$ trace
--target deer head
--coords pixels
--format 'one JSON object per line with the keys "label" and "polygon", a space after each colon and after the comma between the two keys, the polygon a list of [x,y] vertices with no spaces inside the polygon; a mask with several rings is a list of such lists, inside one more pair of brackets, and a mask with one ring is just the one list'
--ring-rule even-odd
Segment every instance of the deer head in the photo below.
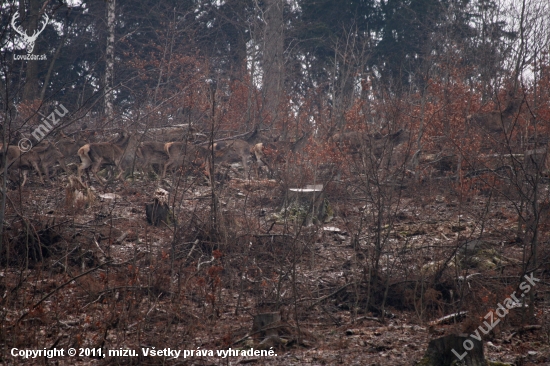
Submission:
{"label": "deer head", "polygon": [[45,12],[44,14],[45,20],[40,30],[35,30],[32,36],[28,36],[25,30],[23,30],[21,26],[15,26],[15,22],[19,17],[19,12],[15,12],[12,18],[11,25],[14,30],[22,37],[23,37],[23,41],[26,47],[28,54],[32,53],[34,48],[35,42],[40,33],[44,30],[49,20],[49,18]]}

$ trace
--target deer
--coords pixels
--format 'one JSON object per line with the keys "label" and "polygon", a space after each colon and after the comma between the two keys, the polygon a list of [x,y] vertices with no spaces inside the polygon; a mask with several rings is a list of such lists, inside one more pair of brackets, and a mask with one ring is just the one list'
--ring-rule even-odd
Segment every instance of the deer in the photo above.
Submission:
{"label": "deer", "polygon": [[78,156],[77,153],[79,148],[87,144],[88,142],[80,137],[76,139],[68,136],[62,133],[61,134],[61,138],[55,142],[56,147],[59,149],[62,154],[68,157],[73,157],[74,155]]}
{"label": "deer", "polygon": [[124,166],[128,157],[135,153],[140,153],[136,148],[136,140],[134,136],[130,136],[126,131],[122,131],[114,142],[92,143],[86,144],[78,149],[78,155],[81,161],[77,174],[80,181],[83,172],[85,170],[89,181],[90,179],[88,170],[91,170],[93,174],[101,185],[105,185],[105,182],[96,174],[103,165],[111,165],[116,167],[120,171],[115,179],[120,179],[124,173]]}
{"label": "deer", "polygon": [[376,157],[380,157],[387,146],[397,146],[407,141],[410,136],[409,132],[403,129],[399,129],[397,132],[384,135],[378,132],[371,134],[364,132],[357,132],[353,131],[347,132],[338,132],[331,136],[331,140],[335,143],[339,149],[346,148],[353,154],[357,154],[366,151],[372,152]]}
{"label": "deer", "polygon": [[27,171],[33,169],[36,171],[42,184],[45,184],[42,174],[46,176],[47,181],[50,181],[49,169],[57,163],[68,173],[68,170],[64,162],[64,157],[56,146],[46,141],[27,152],[22,152],[18,146],[8,146],[7,155],[7,160],[8,169],[18,169],[23,171],[23,181],[20,186],[24,186],[27,180]]}
{"label": "deer", "polygon": [[199,164],[202,162],[206,162],[207,156],[207,151],[203,146],[190,144],[186,142],[169,142],[164,145],[164,152],[168,158],[164,165],[162,176],[164,178],[168,169],[172,169],[186,165]]}
{"label": "deer", "polygon": [[245,176],[248,172],[248,160],[251,156],[251,145],[246,141],[239,139],[230,140],[215,142],[208,151],[210,161],[211,160],[212,150],[214,157],[214,164],[227,164],[242,163]]}
{"label": "deer", "polygon": [[[267,168],[271,175],[273,175],[275,171],[275,166],[285,162],[285,156],[289,153],[296,153],[302,150],[307,142],[309,137],[309,133],[304,133],[299,139],[294,142],[286,141],[264,142],[258,143],[251,147],[250,152],[255,158],[258,169]],[[259,172],[257,170],[255,175],[259,176]]]}
{"label": "deer", "polygon": [[[4,170],[4,160],[7,167],[7,172],[11,174],[10,170],[20,169],[23,173],[23,181],[21,185],[24,186],[27,179],[27,174],[28,166],[22,165],[21,156],[21,151],[18,146],[9,145],[5,147],[5,149],[3,145],[0,152],[0,164],[3,174]],[[31,165],[39,174],[40,170],[37,163],[35,162]]]}
{"label": "deer", "polygon": [[50,168],[57,164],[65,171],[65,173],[69,174],[69,170],[65,163],[65,157],[58,148],[57,146],[49,142],[44,142],[42,147],[39,145],[35,148],[30,151],[35,152],[39,160],[39,166],[49,182],[49,178],[50,180],[49,171]]}
{"label": "deer", "polygon": [[139,148],[140,164],[144,169],[149,168],[153,168],[155,165],[163,168],[165,164],[169,159],[169,154],[164,150],[166,143],[154,141],[147,141],[141,143]]}
{"label": "deer", "polygon": [[57,141],[56,141],[55,145],[59,150],[64,157],[66,165],[79,162],[78,153],[79,148],[87,144],[88,142],[80,137],[76,139],[67,136],[61,133],[61,138]]}
{"label": "deer", "polygon": [[472,127],[479,128],[483,131],[489,134],[500,134],[504,132],[508,132],[513,123],[515,118],[522,106],[524,101],[523,99],[515,97],[513,90],[509,90],[504,100],[503,109],[495,110],[487,112],[480,112],[469,115],[466,118],[467,123]]}
{"label": "deer", "polygon": [[548,158],[548,146],[544,146],[538,148],[525,151],[524,156],[524,169],[526,173],[532,177],[538,175],[543,176],[547,176],[550,169],[550,158]]}

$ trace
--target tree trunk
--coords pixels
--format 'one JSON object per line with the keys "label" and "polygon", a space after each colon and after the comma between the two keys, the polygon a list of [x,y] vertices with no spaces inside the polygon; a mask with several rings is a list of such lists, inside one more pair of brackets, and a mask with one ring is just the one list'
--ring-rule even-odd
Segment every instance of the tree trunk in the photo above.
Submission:
{"label": "tree trunk", "polygon": [[290,188],[281,211],[281,215],[285,217],[285,221],[291,221],[298,225],[310,226],[310,224],[327,222],[331,220],[333,215],[332,210],[328,202],[325,198],[322,185],[309,185],[304,188]]}
{"label": "tree trunk", "polygon": [[443,337],[431,340],[427,350],[419,365],[426,366],[452,366],[456,365],[477,366],[486,366],[486,361],[484,355],[482,342],[474,339],[465,335],[456,335],[452,334]]}
{"label": "tree trunk", "polygon": [[[22,97],[23,101],[33,101],[39,97],[38,67],[42,61],[26,61],[26,70],[25,83]],[[37,30],[40,17],[41,4],[39,0],[29,0],[28,13],[25,29],[28,35],[30,35]],[[20,14],[25,14],[25,6],[21,4],[19,13],[21,18],[24,16]],[[34,50],[36,52],[36,44]]]}
{"label": "tree trunk", "polygon": [[111,119],[113,112],[113,94],[111,90],[113,85],[114,63],[114,53],[115,31],[115,18],[116,0],[109,0],[107,3],[107,24],[108,32],[106,50],[106,65],[104,83],[104,89],[105,117]]}
{"label": "tree trunk", "polygon": [[45,94],[51,78],[53,72],[54,66],[56,62],[59,57],[61,49],[62,49],[68,34],[68,25],[65,23],[63,30],[63,35],[50,63],[47,73],[44,80],[44,83],[40,92],[40,97],[39,95],[40,100],[44,100]]}
{"label": "tree trunk", "polygon": [[[284,2],[281,0],[266,0],[265,23],[263,65],[263,93],[264,109],[269,115],[269,121],[273,126],[279,119],[278,109],[283,89],[284,77],[284,60],[283,56],[284,48],[284,29],[283,14]],[[283,126],[283,139],[286,131],[285,126]]]}

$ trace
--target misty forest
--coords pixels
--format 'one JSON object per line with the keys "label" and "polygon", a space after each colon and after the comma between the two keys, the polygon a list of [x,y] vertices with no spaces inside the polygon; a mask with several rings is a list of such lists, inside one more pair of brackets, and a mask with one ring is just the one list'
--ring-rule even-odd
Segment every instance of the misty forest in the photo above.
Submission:
{"label": "misty forest", "polygon": [[0,10],[0,365],[328,365],[521,366],[550,364],[550,2],[538,0],[4,0]]}

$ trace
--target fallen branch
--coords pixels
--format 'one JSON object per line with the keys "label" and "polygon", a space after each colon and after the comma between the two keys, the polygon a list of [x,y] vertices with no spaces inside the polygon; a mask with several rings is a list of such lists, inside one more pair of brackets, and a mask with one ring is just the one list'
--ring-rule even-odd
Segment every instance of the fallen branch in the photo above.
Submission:
{"label": "fallen branch", "polygon": [[453,313],[435,320],[429,323],[430,326],[438,325],[443,324],[449,324],[453,321],[458,321],[462,319],[468,312],[469,311],[460,311],[462,312]]}
{"label": "fallen branch", "polygon": [[333,292],[327,295],[320,298],[309,306],[307,309],[311,309],[314,306],[331,297],[335,295],[339,292],[351,285],[354,284],[356,284],[356,282],[350,282],[340,287],[340,288]]}

